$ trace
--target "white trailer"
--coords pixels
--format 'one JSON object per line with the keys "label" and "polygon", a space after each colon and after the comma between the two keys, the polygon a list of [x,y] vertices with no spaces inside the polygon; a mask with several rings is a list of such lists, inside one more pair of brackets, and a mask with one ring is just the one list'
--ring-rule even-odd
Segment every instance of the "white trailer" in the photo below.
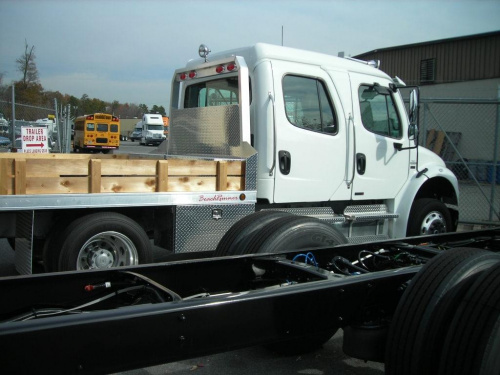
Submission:
{"label": "white trailer", "polygon": [[[139,160],[84,160],[81,175],[83,182],[76,183],[76,161],[68,161],[72,171],[62,170],[64,162],[58,161],[57,168],[41,168],[37,161],[3,162],[0,167],[0,194],[4,194],[0,208],[0,235],[15,243],[18,268],[30,274],[34,261],[41,260],[48,271],[112,267],[153,261],[151,242],[173,253],[214,253],[220,255],[325,246],[345,242],[361,242],[454,231],[458,222],[458,180],[436,154],[417,146],[418,90],[411,91],[408,116],[401,93],[402,80],[391,78],[370,63],[266,44],[257,45],[207,56],[208,48],[200,46],[200,59],[191,61],[176,71],[172,81],[169,140],[166,147],[160,146],[158,153],[132,157]],[[51,183],[35,173],[61,171]],[[253,238],[256,229],[263,226],[269,227],[266,237]],[[36,177],[23,176],[23,169],[32,170]],[[43,195],[46,186],[54,186],[54,190]]]}

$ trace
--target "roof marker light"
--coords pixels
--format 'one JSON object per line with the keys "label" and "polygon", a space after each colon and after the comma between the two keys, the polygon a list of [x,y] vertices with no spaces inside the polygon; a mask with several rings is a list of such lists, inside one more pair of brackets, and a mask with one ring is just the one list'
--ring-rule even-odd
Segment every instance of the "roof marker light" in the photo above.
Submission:
{"label": "roof marker light", "polygon": [[195,78],[197,74],[196,73],[195,71],[190,71],[189,74],[189,78],[191,78],[191,79]]}
{"label": "roof marker light", "polygon": [[225,67],[222,65],[220,65],[216,67],[216,71],[217,73],[221,73],[225,71]]}
{"label": "roof marker light", "polygon": [[181,73],[179,77],[181,81],[182,80],[185,80],[187,77],[186,73]]}
{"label": "roof marker light", "polygon": [[230,71],[232,71],[236,69],[236,65],[233,63],[229,63],[227,66],[227,70]]}

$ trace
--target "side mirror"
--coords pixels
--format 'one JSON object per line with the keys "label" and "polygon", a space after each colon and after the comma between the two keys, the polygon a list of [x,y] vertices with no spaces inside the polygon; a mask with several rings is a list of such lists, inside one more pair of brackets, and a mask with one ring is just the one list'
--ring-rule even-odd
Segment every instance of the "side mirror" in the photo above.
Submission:
{"label": "side mirror", "polygon": [[409,140],[411,140],[416,141],[418,138],[418,128],[417,124],[414,124],[410,123],[408,131]]}
{"label": "side mirror", "polygon": [[410,94],[409,111],[409,116],[410,124],[417,124],[418,116],[419,99],[417,90],[412,90]]}

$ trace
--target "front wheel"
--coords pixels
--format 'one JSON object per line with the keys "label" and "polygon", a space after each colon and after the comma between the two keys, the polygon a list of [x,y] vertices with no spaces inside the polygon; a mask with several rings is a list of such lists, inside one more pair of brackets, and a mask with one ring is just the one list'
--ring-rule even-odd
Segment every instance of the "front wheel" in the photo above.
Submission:
{"label": "front wheel", "polygon": [[448,232],[452,230],[452,222],[450,213],[445,204],[438,200],[429,198],[415,200],[412,206],[407,227],[407,236],[415,236],[436,234]]}
{"label": "front wheel", "polygon": [[126,216],[116,213],[96,213],[77,219],[67,227],[61,235],[58,265],[58,270],[63,271],[95,269],[103,269],[147,263],[152,262],[152,246],[147,235],[140,225]]}

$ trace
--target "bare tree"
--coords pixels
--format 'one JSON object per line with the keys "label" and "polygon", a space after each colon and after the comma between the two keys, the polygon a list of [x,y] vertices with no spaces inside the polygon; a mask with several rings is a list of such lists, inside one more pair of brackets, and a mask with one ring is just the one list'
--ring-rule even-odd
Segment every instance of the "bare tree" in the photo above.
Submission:
{"label": "bare tree", "polygon": [[17,66],[18,71],[22,73],[23,77],[20,82],[23,88],[28,88],[32,84],[39,82],[39,74],[36,66],[35,59],[36,57],[34,53],[35,47],[33,46],[29,47],[27,42],[25,39],[25,51],[23,55],[16,60]]}

